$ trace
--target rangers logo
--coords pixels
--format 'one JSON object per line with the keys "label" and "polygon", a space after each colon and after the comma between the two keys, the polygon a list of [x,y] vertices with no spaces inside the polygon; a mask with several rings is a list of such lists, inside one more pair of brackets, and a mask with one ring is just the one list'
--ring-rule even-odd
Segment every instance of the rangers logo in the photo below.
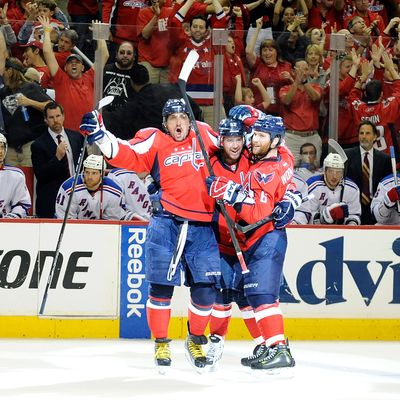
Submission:
{"label": "rangers logo", "polygon": [[275,173],[273,172],[269,174],[265,174],[260,172],[257,170],[255,172],[255,176],[256,180],[260,183],[264,183],[265,184],[273,180]]}

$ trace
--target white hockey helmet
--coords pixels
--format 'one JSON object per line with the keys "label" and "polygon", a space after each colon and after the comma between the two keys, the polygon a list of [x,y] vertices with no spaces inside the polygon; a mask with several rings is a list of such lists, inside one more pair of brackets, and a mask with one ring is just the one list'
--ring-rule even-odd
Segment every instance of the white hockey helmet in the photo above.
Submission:
{"label": "white hockey helmet", "polygon": [[7,153],[7,146],[8,148],[7,140],[4,134],[0,133],[0,143],[3,143],[4,144],[5,154]]}
{"label": "white hockey helmet", "polygon": [[94,169],[102,171],[104,171],[106,165],[102,155],[96,155],[92,154],[87,157],[83,163],[83,167],[86,168]]}
{"label": "white hockey helmet", "polygon": [[323,164],[324,170],[329,167],[331,168],[344,169],[344,162],[340,155],[336,153],[329,153],[324,160]]}

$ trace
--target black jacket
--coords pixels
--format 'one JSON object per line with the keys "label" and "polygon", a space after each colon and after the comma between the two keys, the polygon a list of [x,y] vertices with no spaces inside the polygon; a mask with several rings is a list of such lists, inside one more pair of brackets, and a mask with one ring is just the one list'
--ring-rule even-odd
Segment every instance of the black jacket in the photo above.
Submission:
{"label": "black jacket", "polygon": [[[389,156],[381,151],[373,149],[373,159],[372,182],[373,192],[370,194],[373,196],[377,189],[379,183],[383,178],[391,173],[391,161]],[[351,178],[357,185],[360,189],[360,194],[361,196],[362,182],[362,163],[360,145],[346,150],[345,151],[348,157],[347,177]],[[361,225],[366,225],[375,224],[376,222],[371,213],[370,206],[366,206],[361,203],[362,208],[361,221]]]}
{"label": "black jacket", "polygon": [[[57,146],[51,135],[47,131],[32,143],[31,148],[33,169],[37,181],[36,186],[36,215],[41,218],[54,218],[55,210],[55,202],[58,191],[62,183],[69,178],[69,173],[63,161],[56,158],[56,150]],[[83,143],[83,137],[77,132],[65,129],[66,133],[72,149],[74,164],[76,167]]]}

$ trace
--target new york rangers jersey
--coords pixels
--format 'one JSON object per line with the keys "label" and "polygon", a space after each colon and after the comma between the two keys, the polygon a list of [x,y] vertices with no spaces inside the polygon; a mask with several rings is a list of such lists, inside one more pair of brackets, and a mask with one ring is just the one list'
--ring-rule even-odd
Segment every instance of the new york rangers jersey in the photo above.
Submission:
{"label": "new york rangers jersey", "polygon": [[107,177],[117,183],[124,193],[125,199],[125,205],[127,209],[132,211],[144,218],[145,220],[149,220],[151,213],[151,205],[148,192],[144,183],[135,172],[119,168],[111,170],[108,174]]}
{"label": "new york rangers jersey", "polygon": [[25,218],[29,209],[31,208],[31,198],[28,190],[26,186],[25,176],[22,171],[18,168],[7,165],[0,168],[0,218],[8,217],[17,218]]}
{"label": "new york rangers jersey", "polygon": [[333,190],[328,187],[324,180],[324,174],[310,178],[307,182],[308,186],[308,193],[314,195],[314,197],[303,203],[301,209],[296,210],[294,219],[297,224],[320,224],[320,215],[323,209],[328,206],[336,203],[345,202],[348,206],[349,215],[344,220],[344,224],[348,224],[349,222],[353,222],[359,225],[360,221],[361,209],[359,189],[355,183],[350,179],[346,178]]}
{"label": "new york rangers jersey", "polygon": [[[205,179],[209,175],[202,152],[194,131],[190,129],[187,137],[182,141],[176,141],[169,135],[155,128],[146,128],[137,132],[134,139],[128,142],[120,140],[118,142],[119,148],[117,156],[108,161],[114,166],[120,167],[139,172],[148,172],[161,189],[161,204],[166,211],[177,216],[190,220],[206,222],[211,221],[215,206],[215,200],[208,195]],[[200,134],[203,140],[207,152],[211,155],[218,150],[216,134],[207,123],[197,122]]]}
{"label": "new york rangers jersey", "polygon": [[[134,217],[131,211],[126,210],[124,203],[124,196],[120,187],[115,182],[104,176],[102,185],[95,192],[89,192],[83,180],[82,175],[79,175],[67,218],[88,220],[93,219],[116,220],[129,220]],[[69,197],[71,195],[74,177],[71,177],[62,184],[56,198],[56,218],[64,218]]]}
{"label": "new york rangers jersey", "polygon": [[[397,205],[389,208],[384,204],[384,196],[389,190],[395,186],[393,175],[392,174],[382,179],[378,186],[374,197],[371,202],[371,211],[375,218],[378,224],[383,225],[400,225],[400,214],[397,210]],[[398,173],[397,176],[398,182],[400,182],[400,176]]]}

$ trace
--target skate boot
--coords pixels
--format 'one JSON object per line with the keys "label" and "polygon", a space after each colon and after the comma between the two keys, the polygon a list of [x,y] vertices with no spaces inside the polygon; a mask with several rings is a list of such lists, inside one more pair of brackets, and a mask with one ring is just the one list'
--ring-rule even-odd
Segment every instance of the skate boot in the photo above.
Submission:
{"label": "skate boot", "polygon": [[251,363],[251,368],[259,370],[271,370],[281,368],[290,368],[295,366],[295,361],[291,354],[289,347],[285,344],[279,344],[275,346],[270,348],[267,353],[266,351],[261,358]]}
{"label": "skate boot", "polygon": [[202,369],[206,366],[206,356],[202,347],[202,345],[207,344],[207,340],[206,336],[202,335],[198,336],[188,333],[185,343],[186,357],[190,363],[195,369],[197,372],[202,373]]}
{"label": "skate boot", "polygon": [[211,334],[209,337],[210,343],[209,349],[208,349],[206,357],[206,364],[211,367],[209,369],[211,372],[216,370],[218,362],[222,357],[223,352],[224,348],[224,338],[220,336],[215,334]]}
{"label": "skate boot", "polygon": [[241,364],[244,366],[250,367],[252,362],[257,361],[268,349],[268,347],[264,344],[259,344],[254,348],[253,353],[252,355],[245,357],[241,359]]}
{"label": "skate boot", "polygon": [[161,338],[163,339],[156,339],[155,342],[155,363],[160,373],[163,374],[167,371],[166,370],[165,368],[170,366],[171,364],[171,353],[169,344],[171,340],[172,339],[165,338]]}

